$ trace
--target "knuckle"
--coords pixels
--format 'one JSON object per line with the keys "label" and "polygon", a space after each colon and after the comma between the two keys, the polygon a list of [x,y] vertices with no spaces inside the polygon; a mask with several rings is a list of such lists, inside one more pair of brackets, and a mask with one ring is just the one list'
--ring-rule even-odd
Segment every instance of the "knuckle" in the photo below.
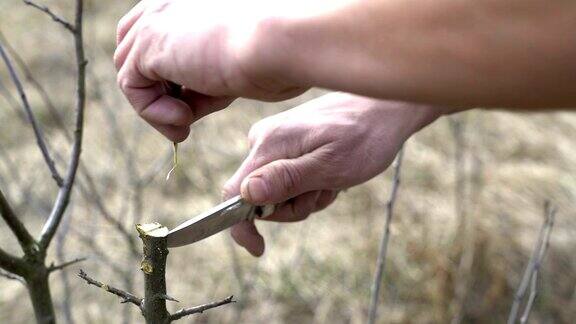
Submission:
{"label": "knuckle", "polygon": [[319,185],[332,188],[337,188],[346,185],[349,181],[348,177],[351,172],[349,167],[347,166],[348,162],[344,154],[340,153],[337,147],[327,146],[322,149],[316,157],[316,162],[318,165],[318,181],[323,181]]}
{"label": "knuckle", "polygon": [[129,16],[125,15],[118,22],[116,30],[117,36],[119,36],[125,33],[125,30],[127,26],[128,17]]}
{"label": "knuckle", "polygon": [[260,121],[253,125],[250,130],[248,136],[249,143],[251,148],[255,148],[259,151],[266,151],[271,144],[274,137],[278,135],[277,129],[278,127],[267,118]]}
{"label": "knuckle", "polygon": [[129,84],[129,79],[127,75],[126,74],[125,70],[120,70],[120,71],[117,76],[117,84],[118,86],[124,94],[128,94],[127,93],[130,87]]}
{"label": "knuckle", "polygon": [[300,186],[302,182],[302,173],[294,164],[289,162],[284,163],[278,164],[277,163],[275,173],[281,189],[284,193],[289,194],[296,192]]}

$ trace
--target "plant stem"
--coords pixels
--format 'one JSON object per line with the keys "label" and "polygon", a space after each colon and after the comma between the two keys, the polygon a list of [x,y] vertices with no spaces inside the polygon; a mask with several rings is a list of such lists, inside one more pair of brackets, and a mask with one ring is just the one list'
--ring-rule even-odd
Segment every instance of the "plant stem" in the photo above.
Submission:
{"label": "plant stem", "polygon": [[162,324],[171,322],[170,315],[167,310],[166,305],[166,300],[170,298],[166,295],[166,282],[165,277],[166,261],[168,253],[166,236],[168,232],[167,228],[157,223],[145,224],[136,226],[143,244],[143,258],[141,264],[141,269],[144,274],[145,284],[145,292],[143,314],[147,324]]}
{"label": "plant stem", "polygon": [[25,278],[28,290],[34,311],[36,320],[38,324],[51,324],[56,323],[56,319],[49,285],[49,272],[43,265],[39,265],[31,270]]}

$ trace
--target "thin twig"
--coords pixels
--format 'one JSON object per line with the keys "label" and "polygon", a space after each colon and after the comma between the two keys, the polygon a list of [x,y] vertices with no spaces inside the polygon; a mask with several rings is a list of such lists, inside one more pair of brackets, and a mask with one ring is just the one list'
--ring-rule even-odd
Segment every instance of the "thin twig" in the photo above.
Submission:
{"label": "thin twig", "polygon": [[2,44],[0,41],[0,55],[8,69],[9,74],[18,92],[22,102],[22,104],[35,135],[37,144],[40,149],[44,159],[52,175],[58,186],[62,186],[63,181],[55,166],[54,162],[47,147],[44,137],[44,135],[33,113],[25,91],[12,63],[4,49]]}
{"label": "thin twig", "polygon": [[391,193],[386,206],[386,216],[383,235],[380,245],[379,253],[377,261],[377,267],[376,272],[371,290],[371,299],[369,313],[368,323],[371,324],[375,323],[377,314],[378,302],[385,266],[388,244],[390,233],[390,225],[392,220],[394,207],[397,197],[397,193],[400,183],[400,179],[404,148],[401,148],[397,156],[394,168],[394,175]]}
{"label": "thin twig", "polygon": [[118,232],[127,243],[131,254],[135,258],[140,258],[140,252],[137,243],[136,238],[127,231],[122,222],[113,216],[104,203],[102,198],[99,193],[93,178],[87,167],[83,164],[80,165],[80,170],[84,176],[83,181],[79,182],[79,187],[81,193],[85,200],[90,201],[94,204],[106,222],[114,226]]}
{"label": "thin twig", "polygon": [[0,277],[3,277],[10,280],[14,280],[20,282],[20,283],[25,284],[25,280],[21,277],[8,272],[4,271],[0,269]]}
{"label": "thin twig", "polygon": [[24,252],[27,252],[36,247],[36,243],[34,239],[16,215],[1,190],[0,191],[0,214],[16,237],[18,241]]}
{"label": "thin twig", "polygon": [[84,280],[90,285],[94,285],[95,286],[104,289],[104,290],[121,298],[121,303],[131,303],[137,306],[142,310],[142,305],[143,299],[136,296],[130,293],[114,287],[105,284],[90,277],[81,269],[78,276]]}
{"label": "thin twig", "polygon": [[64,19],[59,16],[53,12],[47,7],[42,5],[36,4],[36,3],[29,0],[23,0],[23,2],[27,5],[31,6],[43,12],[49,16],[52,20],[60,24],[65,28],[71,32],[74,33],[76,32],[75,27]]}
{"label": "thin twig", "polygon": [[222,300],[210,303],[193,307],[182,309],[170,315],[170,321],[175,321],[189,315],[200,313],[202,313],[207,310],[214,308],[231,303],[234,303],[233,296],[230,296]]}
{"label": "thin twig", "polygon": [[65,268],[74,264],[87,260],[87,258],[85,257],[80,257],[82,258],[77,258],[63,263],[58,265],[56,265],[52,264],[52,265],[48,267],[48,271],[51,272],[64,269]]}
{"label": "thin twig", "polygon": [[520,323],[523,324],[527,323],[528,319],[538,292],[537,286],[538,282],[538,275],[539,271],[537,269],[533,274],[531,279],[530,292],[522,317],[520,319]]}
{"label": "thin twig", "polygon": [[[27,64],[20,54],[12,45],[7,37],[0,31],[0,41],[3,42],[6,49],[9,54],[14,60],[19,69],[22,71],[26,80],[36,91],[40,96],[46,107],[50,113],[54,122],[67,140],[72,141],[71,135],[67,132],[62,114],[57,109],[48,92],[36,78]],[[26,117],[22,114],[21,110],[17,110],[22,116],[25,121]]]}
{"label": "thin twig", "polygon": [[521,321],[527,319],[532,307],[535,298],[537,294],[537,277],[541,267],[542,262],[546,254],[549,245],[550,235],[554,222],[557,209],[551,206],[550,202],[546,202],[545,207],[545,214],[546,218],[544,223],[540,230],[538,241],[526,267],[520,284],[514,296],[514,300],[511,309],[507,323],[510,324],[515,324],[520,313],[520,307],[524,299],[525,294],[530,287],[531,290],[530,295],[525,307]]}
{"label": "thin twig", "polygon": [[83,133],[84,115],[86,96],[86,67],[87,63],[84,52],[83,41],[83,30],[82,26],[83,16],[83,0],[76,0],[76,5],[75,24],[73,30],[75,45],[77,73],[76,98],[75,114],[76,112],[73,148],[72,146],[70,160],[63,186],[60,189],[51,213],[41,232],[40,245],[44,248],[48,247],[59,225],[68,205],[73,185],[75,180],[81,153]]}

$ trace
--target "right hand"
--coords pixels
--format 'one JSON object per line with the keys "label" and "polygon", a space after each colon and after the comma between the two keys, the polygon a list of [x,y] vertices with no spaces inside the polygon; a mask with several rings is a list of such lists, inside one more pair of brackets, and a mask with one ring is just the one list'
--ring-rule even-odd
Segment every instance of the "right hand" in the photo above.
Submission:
{"label": "right hand", "polygon": [[[237,171],[224,187],[224,195],[226,199],[240,193],[243,198],[256,205],[282,203],[266,220],[289,222],[303,220],[310,214],[326,207],[335,199],[338,191],[363,183],[384,171],[391,163],[404,141],[415,132],[437,118],[443,112],[438,108],[425,105],[380,100],[340,93],[333,93],[311,101],[300,106],[262,120],[253,126],[249,135],[251,150],[248,156]],[[252,222],[242,222],[231,229],[234,239],[256,257],[264,253],[264,241]]]}
{"label": "right hand", "polygon": [[[263,38],[262,29],[270,30],[265,17],[258,9],[262,1],[213,0],[201,2],[186,0],[143,0],[121,19],[118,28],[117,47],[114,57],[115,64],[118,71],[118,85],[140,116],[171,140],[178,142],[183,140],[188,136],[190,124],[203,116],[226,107],[238,96],[270,101],[284,100],[301,94],[306,88],[286,83],[285,79],[278,79],[279,70],[282,66],[275,41]],[[181,96],[173,97],[168,90],[169,81],[182,86]]]}

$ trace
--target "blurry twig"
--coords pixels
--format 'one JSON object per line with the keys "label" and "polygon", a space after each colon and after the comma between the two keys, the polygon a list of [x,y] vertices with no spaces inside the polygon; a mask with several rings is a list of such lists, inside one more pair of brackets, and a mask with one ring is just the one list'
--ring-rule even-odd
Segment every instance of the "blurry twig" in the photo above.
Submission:
{"label": "blurry twig", "polygon": [[63,263],[58,265],[52,265],[48,267],[48,271],[52,272],[55,271],[61,270],[67,267],[80,262],[87,260],[86,256],[81,258],[77,258]]}
{"label": "blurry twig", "polygon": [[397,194],[400,183],[400,179],[404,150],[405,149],[401,148],[396,159],[394,169],[394,175],[391,192],[386,207],[386,216],[383,234],[378,255],[376,272],[371,289],[371,299],[369,313],[368,323],[372,324],[376,322],[379,295],[384,272],[388,244],[390,233],[390,225],[392,220],[394,207],[397,198]]}
{"label": "blurry twig", "polygon": [[206,304],[188,308],[182,309],[170,315],[170,321],[174,321],[186,316],[199,313],[202,313],[207,310],[231,303],[234,303],[233,296],[229,296],[223,300]]}
{"label": "blurry twig", "polygon": [[63,184],[63,180],[56,168],[53,160],[47,147],[43,133],[33,113],[27,97],[26,93],[18,76],[10,59],[5,51],[2,43],[0,41],[0,55],[8,69],[9,74],[18,92],[22,102],[23,107],[34,132],[36,138],[37,144],[52,175],[52,176],[60,188]]}
{"label": "blurry twig", "polygon": [[60,24],[65,28],[70,31],[70,32],[75,33],[77,32],[76,28],[78,28],[78,24],[73,25],[57,15],[53,12],[47,7],[42,5],[36,4],[36,3],[29,0],[23,0],[24,3],[37,9],[43,12],[48,15],[51,19]]}
{"label": "blurry twig", "polygon": [[81,269],[78,276],[84,280],[90,285],[94,285],[95,286],[104,289],[104,290],[121,298],[121,303],[131,303],[137,306],[141,309],[143,308],[142,303],[143,303],[143,299],[136,296],[132,294],[117,288],[110,286],[91,278]]}
{"label": "blurry twig", "polygon": [[[17,65],[24,75],[25,78],[40,96],[46,107],[50,113],[53,120],[68,141],[71,141],[71,135],[66,130],[63,117],[56,107],[47,91],[46,90],[35,77],[30,69],[18,51],[14,49],[8,38],[0,31],[0,41],[4,43],[6,50],[14,60]],[[18,113],[22,113],[19,109]]]}
{"label": "blurry twig", "polygon": [[[455,144],[454,157],[455,184],[454,189],[454,209],[458,222],[455,234],[454,244],[456,257],[458,258],[457,267],[454,272],[454,299],[450,306],[451,320],[451,324],[457,324],[461,323],[464,312],[464,308],[468,293],[471,280],[471,272],[475,254],[475,239],[474,218],[470,216],[468,211],[469,205],[472,195],[469,194],[470,183],[467,178],[468,144],[466,133],[467,122],[464,115],[463,117],[453,117],[449,118],[449,122],[452,132]],[[479,167],[480,163],[475,165]]]}
{"label": "blurry twig", "polygon": [[121,222],[113,216],[104,203],[102,198],[98,192],[92,176],[86,167],[82,163],[81,168],[85,181],[81,182],[78,187],[85,200],[90,201],[94,204],[105,220],[105,221],[114,226],[116,230],[120,233],[123,238],[127,243],[132,256],[138,258],[140,254],[137,245],[136,240],[127,230]]}
{"label": "blurry twig", "polygon": [[524,300],[526,292],[530,289],[530,293],[526,302],[524,310],[520,319],[520,323],[526,323],[535,299],[537,295],[537,282],[543,260],[544,260],[549,244],[550,237],[554,222],[557,210],[548,200],[545,204],[545,221],[541,228],[536,246],[525,269],[521,282],[514,296],[514,301],[507,322],[509,324],[515,324],[520,314],[520,307]]}

